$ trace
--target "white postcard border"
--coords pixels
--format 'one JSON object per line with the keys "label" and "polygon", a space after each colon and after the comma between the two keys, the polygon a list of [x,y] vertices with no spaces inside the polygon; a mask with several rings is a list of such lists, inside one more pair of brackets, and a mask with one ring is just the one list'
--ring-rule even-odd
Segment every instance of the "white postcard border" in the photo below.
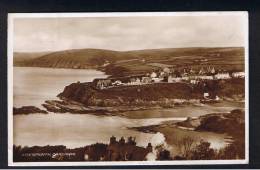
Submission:
{"label": "white postcard border", "polygon": [[[103,166],[142,165],[210,165],[233,164],[249,164],[249,64],[249,53],[248,49],[249,45],[248,26],[248,11],[222,11],[216,12],[212,11],[208,12],[203,12],[104,12],[82,13],[9,13],[8,16],[8,82],[8,166]],[[58,18],[89,17],[112,17],[155,16],[218,16],[220,15],[235,15],[245,17],[245,72],[245,146],[245,160],[202,160],[162,161],[129,161],[95,162],[13,162],[13,40],[14,18]]]}

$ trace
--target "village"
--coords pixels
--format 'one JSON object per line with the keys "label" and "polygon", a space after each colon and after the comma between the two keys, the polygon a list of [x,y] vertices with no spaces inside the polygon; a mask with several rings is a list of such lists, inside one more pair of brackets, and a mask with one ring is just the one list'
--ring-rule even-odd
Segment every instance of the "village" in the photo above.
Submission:
{"label": "village", "polygon": [[173,68],[166,67],[155,70],[152,71],[145,74],[141,74],[122,77],[98,79],[95,79],[93,82],[96,89],[103,89],[110,88],[118,86],[141,85],[156,83],[177,83],[181,82],[184,83],[193,84],[195,85],[201,82],[208,80],[217,80],[237,78],[244,78],[246,73],[242,72],[228,71],[221,69],[216,69],[213,67],[209,66],[207,67],[200,67],[202,68],[196,70],[192,68],[175,69]]}

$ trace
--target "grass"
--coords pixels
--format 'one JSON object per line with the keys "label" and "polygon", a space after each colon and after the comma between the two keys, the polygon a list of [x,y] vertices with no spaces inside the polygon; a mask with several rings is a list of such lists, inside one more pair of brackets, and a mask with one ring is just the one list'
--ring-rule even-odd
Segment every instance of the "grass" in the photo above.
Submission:
{"label": "grass", "polygon": [[[111,67],[116,68],[118,67],[127,70],[126,74],[149,72],[158,67],[154,66],[153,63],[156,63],[160,65],[166,64],[167,65],[172,65],[177,68],[190,67],[200,68],[202,66],[215,66],[220,68],[229,70],[231,69],[244,70],[244,48],[239,47],[235,48],[228,47],[226,48],[177,48],[155,49],[132,51],[116,51],[97,49],[83,49],[60,51],[41,55],[37,54],[32,58],[33,54],[27,54],[28,60],[23,54],[23,57],[19,57],[19,53],[15,53],[14,61],[15,65],[20,66],[54,67],[59,68],[98,68],[113,75],[117,74],[117,69],[113,69],[116,71],[112,71]],[[103,68],[102,66],[107,60],[111,64]]]}

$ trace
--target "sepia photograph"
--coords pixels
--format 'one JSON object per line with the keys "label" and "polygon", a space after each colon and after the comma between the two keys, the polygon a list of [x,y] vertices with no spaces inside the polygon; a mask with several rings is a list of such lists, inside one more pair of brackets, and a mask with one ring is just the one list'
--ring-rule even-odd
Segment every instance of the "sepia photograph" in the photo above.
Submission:
{"label": "sepia photograph", "polygon": [[8,166],[41,166],[48,165],[59,166],[80,165],[85,166],[102,165],[187,165],[210,164],[248,164],[249,145],[248,96],[248,13],[242,11],[230,12],[151,12],[75,13],[8,13]]}

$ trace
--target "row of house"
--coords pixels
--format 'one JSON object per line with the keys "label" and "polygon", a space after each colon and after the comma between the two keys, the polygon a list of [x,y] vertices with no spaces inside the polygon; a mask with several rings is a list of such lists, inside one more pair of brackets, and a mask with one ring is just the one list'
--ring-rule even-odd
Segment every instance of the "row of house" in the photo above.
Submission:
{"label": "row of house", "polygon": [[[220,72],[216,73],[214,67],[209,67],[205,73],[204,70],[205,69],[201,69],[198,74],[193,73],[196,71],[189,69],[188,71],[184,69],[184,73],[180,73],[177,71],[172,70],[174,69],[165,68],[162,70],[158,72],[154,71],[150,73],[123,77],[113,78],[95,79],[93,82],[94,86],[98,89],[102,89],[116,86],[127,85],[139,85],[153,83],[166,82],[170,83],[181,82],[187,82],[193,84],[197,84],[199,81],[204,80],[217,80],[221,79],[240,78],[244,78],[246,73],[242,72],[235,72],[231,73],[227,72]],[[209,72],[212,74],[204,74],[207,73]]]}
{"label": "row of house", "polygon": [[98,89],[102,89],[116,86],[125,85],[138,85],[152,83],[152,81],[151,77],[141,74],[143,75],[136,75],[123,77],[113,78],[107,78],[95,79],[93,82],[94,86]]}
{"label": "row of house", "polygon": [[209,67],[202,67],[199,69],[188,68],[188,67],[182,69],[166,68],[162,68],[158,70],[156,70],[151,73],[151,77],[158,77],[171,76],[175,77],[200,76],[214,76],[220,79],[223,77],[227,77],[228,78],[228,75],[226,74],[230,74],[229,76],[232,77],[244,77],[244,72],[229,72],[223,69],[215,69],[215,67],[211,66],[207,66]]}
{"label": "row of house", "polygon": [[244,72],[235,72],[230,75],[229,73],[218,73],[214,75],[204,75],[188,76],[178,77],[168,76],[168,81],[169,83],[185,81],[190,81],[190,83],[195,84],[201,80],[218,80],[222,79],[239,78],[244,78],[245,76]]}

